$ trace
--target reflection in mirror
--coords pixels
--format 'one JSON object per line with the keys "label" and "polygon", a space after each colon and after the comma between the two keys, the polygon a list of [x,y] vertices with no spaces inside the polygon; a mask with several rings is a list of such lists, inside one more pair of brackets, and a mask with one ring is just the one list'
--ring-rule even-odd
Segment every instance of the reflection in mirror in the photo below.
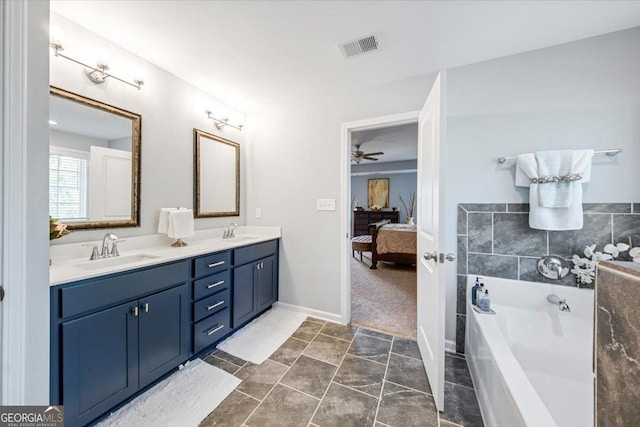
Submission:
{"label": "reflection in mirror", "polygon": [[64,222],[71,229],[126,227],[139,225],[139,212],[140,136],[141,116],[58,88],[50,87],[49,214]]}
{"label": "reflection in mirror", "polygon": [[194,150],[195,154],[194,165],[194,196],[195,214],[196,218],[213,217],[240,216],[240,163],[239,144],[196,129],[194,129]]}

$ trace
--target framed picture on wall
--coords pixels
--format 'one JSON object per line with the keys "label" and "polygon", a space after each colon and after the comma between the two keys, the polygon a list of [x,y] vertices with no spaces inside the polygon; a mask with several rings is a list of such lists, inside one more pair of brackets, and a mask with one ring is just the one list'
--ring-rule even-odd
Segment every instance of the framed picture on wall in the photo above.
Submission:
{"label": "framed picture on wall", "polygon": [[389,178],[383,178],[379,179],[368,179],[368,206],[370,207],[376,205],[385,208],[389,207]]}

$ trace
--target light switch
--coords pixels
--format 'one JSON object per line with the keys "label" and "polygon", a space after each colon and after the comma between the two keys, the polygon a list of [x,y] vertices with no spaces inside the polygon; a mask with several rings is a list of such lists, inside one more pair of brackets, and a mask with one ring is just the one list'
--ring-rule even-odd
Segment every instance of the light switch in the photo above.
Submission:
{"label": "light switch", "polygon": [[336,204],[335,199],[317,199],[317,210],[320,211],[335,211],[336,209]]}
{"label": "light switch", "polygon": [[257,219],[260,219],[262,215],[261,208],[256,208],[255,211],[255,215]]}

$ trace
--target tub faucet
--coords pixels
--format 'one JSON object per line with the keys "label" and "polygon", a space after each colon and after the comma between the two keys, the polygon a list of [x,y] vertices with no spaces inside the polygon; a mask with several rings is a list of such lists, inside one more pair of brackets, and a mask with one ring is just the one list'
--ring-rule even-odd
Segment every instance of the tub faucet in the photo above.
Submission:
{"label": "tub faucet", "polygon": [[558,305],[560,311],[566,312],[570,312],[570,308],[567,303],[566,300],[561,298],[555,294],[549,294],[547,297],[547,301],[552,304],[557,305]]}
{"label": "tub faucet", "polygon": [[223,235],[223,239],[235,238],[234,232],[238,227],[238,225],[237,224],[232,222],[232,223],[229,224]]}

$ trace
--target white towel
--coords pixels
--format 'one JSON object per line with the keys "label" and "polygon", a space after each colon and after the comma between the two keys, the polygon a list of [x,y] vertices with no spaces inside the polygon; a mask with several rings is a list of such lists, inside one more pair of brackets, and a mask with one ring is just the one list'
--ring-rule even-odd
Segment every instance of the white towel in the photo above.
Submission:
{"label": "white towel", "polygon": [[193,210],[184,208],[170,211],[169,214],[169,225],[167,234],[169,237],[178,239],[192,236],[195,234],[194,229],[194,223]]}
{"label": "white towel", "polygon": [[158,227],[158,233],[163,234],[167,234],[169,229],[169,213],[178,209],[176,208],[161,208],[160,213]]}
{"label": "white towel", "polygon": [[[558,151],[540,151],[535,153],[537,164],[539,177],[550,176],[566,176],[572,174],[573,160],[573,150],[560,150]],[[569,207],[572,201],[572,191],[575,182],[557,182],[538,185],[539,201],[540,206],[551,208],[564,208]]]}
{"label": "white towel", "polygon": [[530,187],[529,198],[530,205],[529,224],[530,228],[545,230],[574,230],[581,229],[583,225],[582,194],[582,183],[590,182],[591,170],[591,161],[593,154],[593,150],[577,150],[573,152],[572,173],[578,173],[582,175],[582,179],[575,182],[571,192],[571,204],[565,208],[551,208],[540,206],[538,184],[531,183],[531,178],[539,178],[536,157],[533,153],[524,154],[517,157],[515,185],[522,187]]}

